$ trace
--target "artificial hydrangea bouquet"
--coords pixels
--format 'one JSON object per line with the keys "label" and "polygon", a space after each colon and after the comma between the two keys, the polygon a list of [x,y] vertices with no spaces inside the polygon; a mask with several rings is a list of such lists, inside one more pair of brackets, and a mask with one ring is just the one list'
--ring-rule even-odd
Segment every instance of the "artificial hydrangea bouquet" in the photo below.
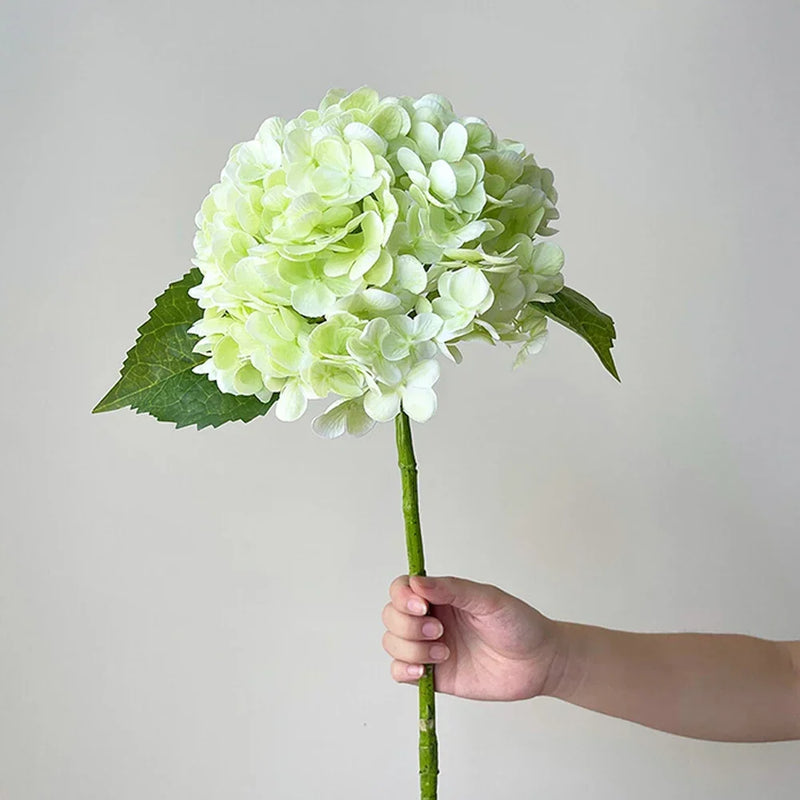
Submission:
{"label": "artificial hydrangea bouquet", "polygon": [[[440,358],[461,362],[459,343],[471,339],[518,346],[514,366],[543,346],[550,318],[586,339],[611,374],[618,378],[611,352],[615,331],[612,319],[562,281],[563,253],[558,245],[542,239],[556,232],[549,224],[559,217],[553,178],[518,141],[500,139],[482,118],[456,116],[449,101],[440,95],[383,98],[366,86],[354,92],[330,91],[318,107],[289,120],[267,118],[252,140],[233,146],[221,175],[197,212],[194,267],[159,297],[122,367],[120,379],[94,409],[95,413],[128,407],[178,425],[201,428],[264,415],[274,405],[277,418],[292,422],[305,414],[309,399],[334,398],[326,410],[312,421],[314,431],[325,437],[366,433],[378,422],[395,421],[410,574],[425,575],[418,507],[417,474],[409,419],[422,423],[436,412]],[[438,769],[433,666],[428,664],[419,682],[420,787],[423,800],[436,798]]]}

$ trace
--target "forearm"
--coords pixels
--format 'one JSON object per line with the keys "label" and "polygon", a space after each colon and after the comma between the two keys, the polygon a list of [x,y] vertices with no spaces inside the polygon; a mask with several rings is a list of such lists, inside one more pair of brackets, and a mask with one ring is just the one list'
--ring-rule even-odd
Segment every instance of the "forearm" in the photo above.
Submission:
{"label": "forearm", "polygon": [[573,704],[683,736],[720,741],[771,741],[800,739],[800,684],[798,643],[769,641],[747,636],[712,634],[637,634],[572,623],[558,623],[559,655],[553,662],[553,677],[547,692]]}

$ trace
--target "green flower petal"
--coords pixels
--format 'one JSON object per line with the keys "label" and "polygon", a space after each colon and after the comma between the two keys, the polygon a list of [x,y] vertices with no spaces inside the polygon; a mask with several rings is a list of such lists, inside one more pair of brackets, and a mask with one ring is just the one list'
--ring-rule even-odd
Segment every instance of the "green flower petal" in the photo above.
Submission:
{"label": "green flower petal", "polygon": [[381,106],[375,113],[369,122],[369,126],[380,136],[387,141],[395,139],[400,135],[407,120],[407,114],[404,120],[402,109],[397,106],[385,104]]}
{"label": "green flower petal", "polygon": [[308,317],[317,317],[326,315],[333,307],[337,299],[335,294],[323,283],[319,281],[308,281],[295,286],[292,290],[291,304],[298,312]]}
{"label": "green flower petal", "polygon": [[389,281],[393,273],[393,263],[392,258],[387,250],[381,250],[378,258],[375,262],[363,276],[365,281],[369,284],[376,286],[383,286]]}
{"label": "green flower petal", "polygon": [[322,196],[337,197],[346,192],[350,184],[350,178],[347,173],[333,166],[323,165],[314,170],[311,177],[311,181],[316,191]]}
{"label": "green flower petal", "polygon": [[374,111],[380,102],[380,98],[378,94],[375,90],[368,87],[362,87],[342,99],[339,104],[343,110],[360,110],[368,112]]}
{"label": "green flower petal", "polygon": [[237,393],[243,395],[253,395],[260,391],[264,388],[261,374],[251,363],[246,363],[235,372],[233,380],[234,386]]}
{"label": "green flower petal", "polygon": [[212,359],[214,367],[219,370],[229,370],[236,366],[239,362],[239,357],[240,353],[238,344],[233,338],[226,336],[221,339],[214,347],[212,353]]}
{"label": "green flower petal", "polygon": [[470,161],[463,160],[456,163],[449,163],[455,175],[456,179],[456,194],[463,196],[469,194],[475,187],[478,177],[478,173],[475,167]]}

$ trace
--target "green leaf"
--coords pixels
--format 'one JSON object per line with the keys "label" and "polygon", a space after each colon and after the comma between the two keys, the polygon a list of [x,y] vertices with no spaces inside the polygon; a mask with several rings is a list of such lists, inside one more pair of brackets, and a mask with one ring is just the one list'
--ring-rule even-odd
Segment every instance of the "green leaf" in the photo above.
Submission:
{"label": "green leaf", "polygon": [[178,428],[193,425],[199,429],[209,426],[217,427],[225,422],[238,420],[246,422],[266,413],[278,397],[274,394],[267,404],[252,396],[243,396],[224,393],[204,374],[192,373],[192,368],[203,362],[205,357],[192,351],[197,339],[187,331],[202,315],[202,311],[187,290],[200,283],[202,276],[198,268],[194,268],[157,298],[147,321],[138,329],[139,335],[133,348],[128,352],[118,381],[92,411],[96,413],[115,410],[125,407],[150,414],[160,421],[174,422]]}
{"label": "green leaf", "polygon": [[563,287],[554,297],[554,302],[536,302],[530,303],[549,317],[580,336],[592,347],[605,367],[615,379],[620,380],[611,352],[616,334],[613,318],[601,311],[587,298],[569,287]]}

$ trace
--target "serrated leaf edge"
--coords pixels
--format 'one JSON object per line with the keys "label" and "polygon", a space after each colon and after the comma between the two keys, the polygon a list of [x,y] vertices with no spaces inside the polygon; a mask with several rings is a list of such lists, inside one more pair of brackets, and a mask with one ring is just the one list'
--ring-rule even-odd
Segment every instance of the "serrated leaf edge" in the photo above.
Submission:
{"label": "serrated leaf edge", "polygon": [[[259,416],[264,416],[279,397],[275,394],[255,413],[246,419],[224,420],[216,423],[204,418],[184,423],[167,420],[137,405],[135,401],[136,396],[152,390],[156,383],[138,389],[107,404],[107,399],[124,380],[124,373],[133,352],[139,344],[143,336],[153,334],[166,328],[192,324],[202,316],[202,310],[198,307],[198,316],[193,319],[173,323],[152,329],[145,334],[143,330],[152,320],[152,314],[156,311],[160,299],[175,287],[185,281],[195,273],[198,280],[188,288],[197,285],[203,279],[198,268],[192,268],[180,278],[169,284],[156,298],[144,321],[136,328],[137,336],[135,342],[126,353],[120,372],[120,377],[93,409],[91,413],[102,413],[130,407],[137,414],[146,414],[161,422],[174,423],[176,429],[194,426],[199,430],[209,427],[216,429],[227,422],[249,422]],[[202,363],[202,358],[194,363],[188,363],[186,368],[173,372],[166,381],[161,381],[160,392],[174,378],[192,370],[197,364]]]}

